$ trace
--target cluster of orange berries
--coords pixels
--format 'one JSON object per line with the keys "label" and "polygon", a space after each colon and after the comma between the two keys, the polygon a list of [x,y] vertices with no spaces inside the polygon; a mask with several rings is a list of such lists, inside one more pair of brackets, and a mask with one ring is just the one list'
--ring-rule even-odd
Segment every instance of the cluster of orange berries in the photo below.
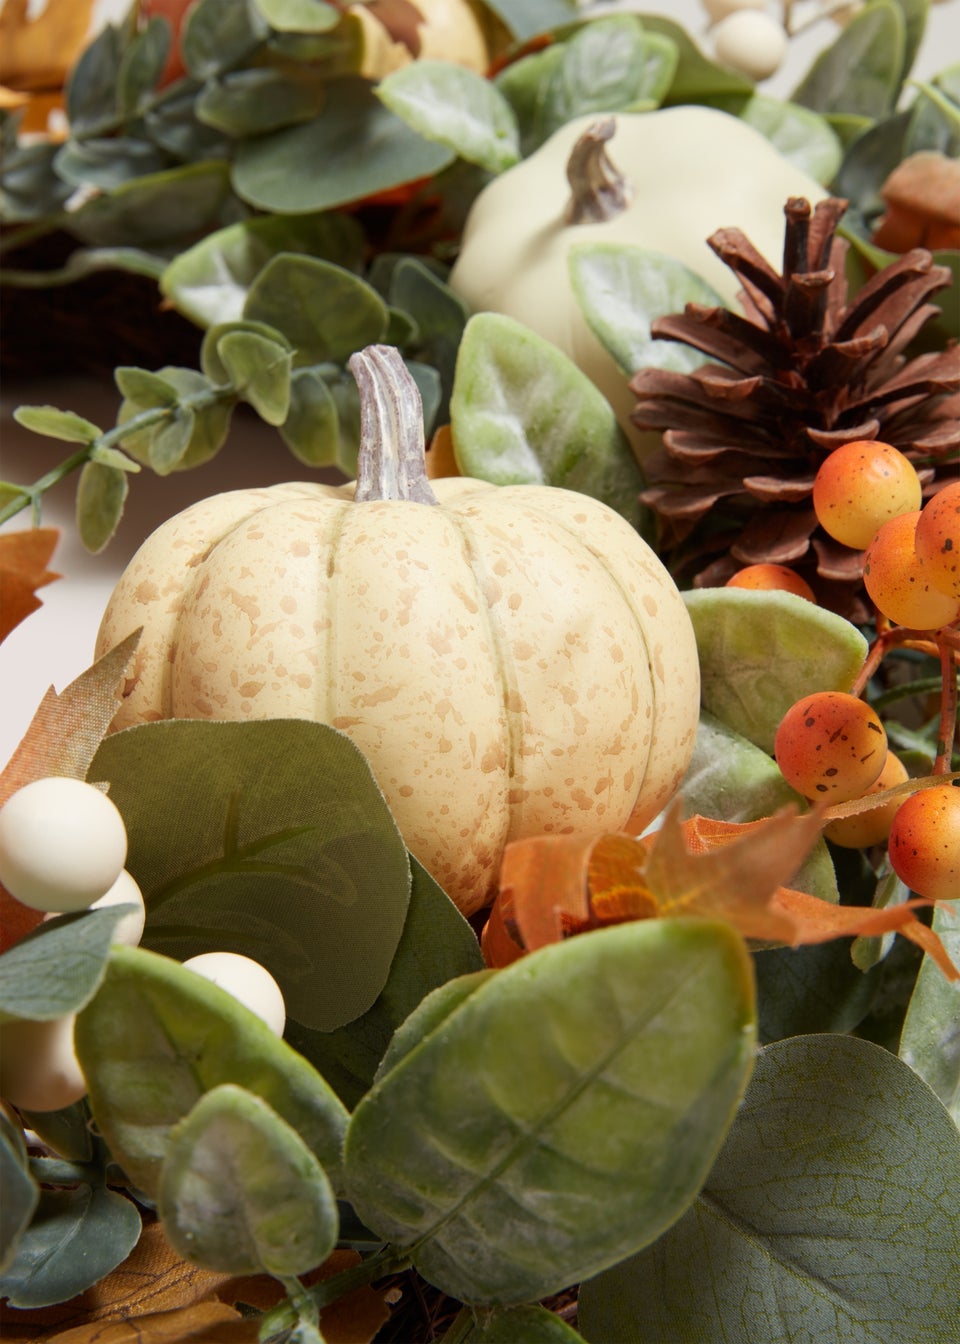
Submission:
{"label": "cluster of orange berries", "polygon": [[[813,505],[819,523],[832,538],[864,553],[864,586],[879,615],[892,624],[919,632],[943,631],[960,619],[960,480],[945,486],[923,506],[921,480],[908,458],[890,444],[864,439],[834,450],[820,467],[813,485]],[[872,708],[859,696],[840,692],[816,692],[792,705],[775,734],[774,754],[785,779],[807,799],[839,804],[888,790],[908,780],[907,768],[889,747],[884,726]],[[829,823],[825,835],[838,845],[860,848],[886,843],[892,868],[907,886],[927,899],[960,897],[960,789],[947,783],[904,796],[898,793],[888,804]],[[814,601],[806,581],[785,566],[750,566],[731,579],[732,587],[780,587]]]}

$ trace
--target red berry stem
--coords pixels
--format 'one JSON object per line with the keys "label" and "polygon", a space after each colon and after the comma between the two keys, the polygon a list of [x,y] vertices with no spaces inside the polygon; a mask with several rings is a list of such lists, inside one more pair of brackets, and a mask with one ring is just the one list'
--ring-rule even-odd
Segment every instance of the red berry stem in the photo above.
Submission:
{"label": "red berry stem", "polygon": [[960,646],[960,632],[948,628],[938,632],[936,640],[939,653],[942,677],[941,709],[937,753],[933,769],[934,774],[945,774],[950,771],[953,748],[957,730],[958,706],[958,676],[957,672],[958,650]]}

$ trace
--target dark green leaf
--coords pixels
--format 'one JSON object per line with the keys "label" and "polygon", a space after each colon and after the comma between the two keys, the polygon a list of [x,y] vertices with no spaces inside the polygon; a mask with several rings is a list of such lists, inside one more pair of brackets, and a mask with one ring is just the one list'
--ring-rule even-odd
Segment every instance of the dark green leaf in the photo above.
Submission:
{"label": "dark green leaf", "polygon": [[273,30],[310,33],[327,31],[339,24],[341,16],[337,5],[325,3],[321,0],[255,0],[256,8]]}
{"label": "dark green leaf", "polygon": [[20,406],[14,410],[13,417],[17,422],[33,432],[54,438],[71,442],[88,443],[100,436],[103,431],[96,425],[73,412],[61,410],[52,406]]}
{"label": "dark green leaf", "polygon": [[425,433],[429,437],[435,424],[443,393],[439,371],[429,365],[415,361],[407,361],[407,368],[413,377],[420,395]]}
{"label": "dark green leaf", "polygon": [[752,985],[743,943],[730,927],[701,920],[627,923],[546,947],[488,978],[382,1078],[359,1104],[349,1127],[345,1152],[349,1196],[363,1222],[389,1240],[411,1247],[416,1266],[429,1281],[462,1300],[506,1304],[529,1301],[597,1272],[658,1237],[685,1209],[706,1176],[738,1101],[752,1064]]}
{"label": "dark green leaf", "polygon": [[683,594],[694,627],[700,656],[702,704],[714,717],[771,754],[775,732],[788,707],[801,697],[820,690],[849,690],[866,657],[867,642],[857,629],[841,617],[791,593],[707,588]]}
{"label": "dark green leaf", "polygon": [[455,159],[451,150],[425,140],[380,102],[367,82],[354,77],[331,81],[325,110],[310,122],[243,141],[238,147],[233,173],[234,189],[241,198],[260,209],[282,213],[302,213],[329,209],[435,173]]}
{"label": "dark green leaf", "polygon": [[880,191],[887,177],[905,156],[906,139],[911,121],[911,113],[903,112],[881,120],[857,137],[845,152],[835,180],[835,190],[852,202],[852,208],[844,218],[845,230],[853,222],[861,221],[865,233],[870,232],[884,206]]}
{"label": "dark green leaf", "polygon": [[72,135],[80,139],[110,128],[118,112],[118,93],[123,47],[120,29],[109,22],[83,51],[70,73],[66,87],[66,112]]}
{"label": "dark green leaf", "polygon": [[57,1019],[82,1007],[93,996],[104,975],[114,929],[121,919],[132,907],[124,905],[60,916],[44,923],[0,955],[0,1017],[44,1021]]}
{"label": "dark green leaf", "polygon": [[547,119],[546,100],[551,81],[563,62],[564,44],[557,41],[540,51],[524,56],[508,65],[494,77],[495,85],[511,106],[518,124],[520,149],[523,156],[528,156],[547,139],[552,128]]}
{"label": "dark green leaf", "polygon": [[853,964],[847,939],[817,945],[763,950],[755,954],[759,1038],[764,1043],[814,1032],[852,1032],[869,1013],[877,989],[877,974],[865,974]]}
{"label": "dark green leaf", "polygon": [[931,0],[896,0],[904,21],[904,50],[903,61],[898,84],[898,91],[911,72],[922,42],[926,26]]}
{"label": "dark green leaf", "polygon": [[502,171],[519,160],[518,128],[509,103],[491,82],[472,71],[447,61],[420,59],[386,76],[377,85],[377,95],[389,108],[428,140],[436,141],[454,151],[461,157],[494,173]]}
{"label": "dark green leaf", "polygon": [[57,213],[73,191],[70,185],[64,182],[54,170],[53,163],[60,148],[59,144],[35,143],[26,145],[19,144],[0,158],[0,218],[6,224],[19,223],[38,219]]}
{"label": "dark green leaf", "polygon": [[150,139],[182,163],[189,163],[209,159],[225,160],[233,149],[227,138],[199,120],[196,114],[198,96],[202,87],[198,82],[186,78],[177,81],[146,109],[143,115],[143,129]]}
{"label": "dark green leaf", "polygon": [[893,111],[899,90],[905,55],[905,28],[902,8],[892,0],[870,0],[850,21],[831,46],[821,51],[791,95],[792,101],[817,112],[851,114],[876,120]]}
{"label": "dark green leaf", "polygon": [[678,1340],[830,1340],[832,1344],[938,1344],[956,1336],[956,1271],[960,1256],[960,1136],[940,1103],[908,1067],[879,1046],[845,1036],[811,1036],[781,1042],[761,1052],[748,1093],[702,1194],[690,1211],[654,1247],[581,1288],[579,1320],[588,1338],[628,1344],[674,1344]]}
{"label": "dark green leaf", "polygon": [[22,1132],[6,1112],[0,1110],[0,1200],[0,1276],[10,1264],[21,1237],[28,1226],[37,1206],[40,1192],[29,1171],[28,1156]]}
{"label": "dark green leaf", "polygon": [[268,262],[250,287],[244,307],[244,318],[268,324],[280,330],[294,348],[294,366],[346,361],[350,354],[382,339],[388,323],[386,305],[372,288],[348,269],[318,258],[282,253]]}
{"label": "dark green leaf", "polygon": [[669,106],[687,103],[709,103],[719,96],[732,95],[749,96],[754,91],[753,83],[745,76],[729,69],[707,58],[681,24],[659,14],[644,13],[642,19],[645,32],[658,34],[669,39],[677,49],[678,59],[672,82],[662,102]]}
{"label": "dark green leaf", "polygon": [[80,140],[68,140],[61,148],[55,160],[55,169],[63,179],[74,186],[90,186],[106,192],[146,174],[156,173],[166,167],[167,157],[149,141],[130,137],[105,137]]}
{"label": "dark green leaf", "polygon": [[448,1334],[444,1336],[440,1344],[519,1344],[575,1344],[583,1338],[556,1314],[539,1305],[533,1304],[480,1314],[465,1307]]}
{"label": "dark green leaf", "polygon": [[76,521],[79,536],[85,548],[93,554],[99,553],[111,540],[121,519],[129,488],[128,474],[126,470],[91,459],[83,466],[78,482],[76,500]]}
{"label": "dark green leaf", "polygon": [[107,780],[130,835],[127,865],[143,891],[148,915],[143,945],[184,957],[219,948],[244,953],[263,963],[279,981],[290,1017],[328,1031],[366,1012],[383,989],[402,932],[409,900],[410,878],[406,849],[364,757],[346,736],[323,723],[280,719],[245,723],[174,721],[143,725],[109,737],[98,750],[90,777]]}
{"label": "dark green leaf", "polygon": [[289,404],[292,355],[288,347],[248,331],[233,331],[224,335],[217,344],[218,352],[228,372],[231,383],[243,400],[247,401],[268,424],[279,425],[286,419]]}
{"label": "dark green leaf", "polygon": [[517,42],[522,42],[534,36],[568,24],[579,15],[575,0],[485,0],[486,5],[504,24]]}
{"label": "dark green leaf", "polygon": [[308,74],[264,67],[228,72],[219,80],[208,81],[197,101],[197,115],[202,122],[232,137],[255,135],[308,120],[316,115],[325,104],[325,83]]}
{"label": "dark green leaf", "polygon": [[235,1083],[263,1099],[295,1130],[333,1178],[338,1173],[346,1113],[318,1073],[259,1018],[219,986],[174,961],[144,949],[119,947],[113,949],[105,978],[96,996],[77,1017],[75,1032],[77,1056],[89,1085],[89,1099],[95,1121],[113,1156],[131,1179],[150,1196],[156,1194],[170,1129],[184,1118],[204,1093],[224,1083]]}
{"label": "dark green leaf", "polygon": [[443,891],[420,864],[411,857],[412,885],[410,905],[401,938],[384,989],[368,1012],[336,1031],[320,1033],[293,1022],[285,1033],[290,1043],[310,1060],[334,1088],[346,1106],[352,1109],[371,1085],[395,1031],[430,992],[455,979],[482,969],[483,964],[476,935]]}
{"label": "dark green leaf", "polygon": [[139,1240],[142,1219],[132,1201],[100,1184],[69,1189],[42,1190],[33,1220],[21,1238],[14,1257],[0,1278],[0,1293],[15,1307],[29,1309],[65,1302],[95,1284],[123,1261]]}
{"label": "dark green leaf", "polygon": [[141,110],[161,77],[171,45],[172,31],[169,22],[159,17],[151,17],[141,31],[135,35],[122,53],[118,75],[117,92],[118,107],[122,115],[129,118]]}
{"label": "dark green leaf", "polygon": [[671,84],[678,60],[678,47],[668,38],[645,30],[640,20],[627,15],[596,19],[584,25],[564,44],[562,61],[552,70],[542,101],[544,127],[549,133],[576,117],[590,113],[616,111],[636,105],[655,106],[662,100]]}
{"label": "dark green leaf", "polygon": [[330,212],[300,217],[273,216],[250,219],[217,231],[177,256],[161,278],[161,291],[182,314],[203,327],[240,318],[250,285],[268,262],[279,253],[301,253],[338,264],[348,270],[358,270],[363,250],[363,233],[353,219],[341,213]]}
{"label": "dark green leaf", "polygon": [[160,1180],[158,1207],[167,1240],[185,1259],[217,1272],[235,1274],[267,1273],[282,1278],[305,1274],[322,1263],[336,1246],[338,1222],[336,1201],[324,1170],[297,1132],[258,1096],[230,1083],[210,1089],[170,1132]]}
{"label": "dark green leaf", "polygon": [[295,370],[291,378],[289,408],[286,418],[279,428],[281,436],[296,458],[310,467],[338,465],[340,449],[339,421],[335,402],[326,381],[315,366]]}
{"label": "dark green leaf", "polygon": [[253,0],[198,0],[186,13],[180,39],[183,58],[189,73],[199,80],[206,80],[232,68],[250,56],[269,35],[269,29]]}
{"label": "dark green leaf", "polygon": [[116,247],[112,248],[88,248],[80,247],[71,252],[63,267],[40,270],[7,270],[2,271],[2,282],[7,285],[24,288],[43,288],[72,283],[89,275],[109,270],[118,270],[159,280],[167,263],[153,254],[137,248]]}
{"label": "dark green leaf", "polygon": [[68,1160],[80,1163],[91,1163],[94,1159],[94,1139],[91,1131],[89,1110],[85,1098],[57,1111],[35,1112],[25,1110],[21,1112],[25,1125],[35,1133],[52,1152]]}
{"label": "dark green leaf", "polygon": [[[960,1127],[960,995],[955,984],[948,981],[930,957],[925,957],[909,1005],[900,1042],[900,1057],[926,1081],[947,1108],[956,1123]],[[938,932],[955,964],[960,964],[960,915],[954,903],[945,902],[934,911],[933,928]]]}
{"label": "dark green leaf", "polygon": [[449,399],[454,379],[457,354],[468,316],[466,307],[458,295],[422,261],[413,257],[403,256],[392,267],[388,289],[389,302],[412,317],[417,329],[414,347],[417,358],[433,366],[439,374],[442,386],[441,397],[436,409],[437,423],[446,423],[449,418]]}
{"label": "dark green leaf", "polygon": [[458,356],[450,413],[458,462],[464,474],[497,483],[543,483],[580,491],[603,501],[636,525],[643,514],[637,498],[643,482],[640,470],[606,399],[559,348],[512,319],[491,312],[474,315],[465,328]]}
{"label": "dark green leaf", "polygon": [[111,192],[89,200],[71,215],[70,230],[85,242],[107,246],[158,243],[169,245],[172,239],[192,237],[215,222],[229,187],[227,164],[220,162],[201,162],[146,175],[123,184]]}

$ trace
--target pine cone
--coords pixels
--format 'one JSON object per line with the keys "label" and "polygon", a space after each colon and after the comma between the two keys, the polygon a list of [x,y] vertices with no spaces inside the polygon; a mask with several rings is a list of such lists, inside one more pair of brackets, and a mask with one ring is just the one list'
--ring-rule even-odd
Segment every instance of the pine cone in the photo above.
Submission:
{"label": "pine cone", "polygon": [[880,439],[897,447],[913,461],[927,490],[933,489],[960,453],[960,349],[952,342],[947,349],[910,358],[904,352],[938,308],[927,300],[952,282],[949,268],[935,265],[928,250],[913,249],[874,275],[848,304],[844,264],[849,244],[834,233],[848,203],[832,197],[812,210],[804,198],[787,201],[783,275],[778,275],[738,228],[721,229],[707,241],[741,281],[743,315],[694,303],[653,323],[652,335],[689,345],[713,360],[689,375],[658,369],[642,369],[629,383],[639,401],[631,417],[641,429],[663,430],[663,447],[645,463],[649,485],[642,497],[660,516],[663,550],[677,577],[699,586],[720,584],[743,565],[766,562],[790,565],[805,575],[822,603],[855,619],[867,614],[860,598],[863,555],[833,540],[818,527],[811,502],[813,480],[820,463],[835,447],[859,439]]}

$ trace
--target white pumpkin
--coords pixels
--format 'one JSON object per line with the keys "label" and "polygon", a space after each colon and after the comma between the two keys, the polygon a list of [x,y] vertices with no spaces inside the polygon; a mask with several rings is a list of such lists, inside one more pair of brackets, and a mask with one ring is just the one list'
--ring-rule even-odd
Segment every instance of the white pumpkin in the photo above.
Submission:
{"label": "white pumpkin", "polygon": [[97,642],[100,654],[143,625],[131,689],[114,727],[173,717],[232,720],[301,716],[341,728],[365,753],[409,847],[466,914],[492,900],[504,846],[522,835],[641,829],[673,795],[692,752],[699,710],[699,670],[695,641],[684,603],[662,563],[627,522],[608,507],[582,494],[543,486],[499,486],[459,477],[429,484],[423,471],[423,429],[417,389],[395,350],[373,346],[350,361],[361,388],[362,443],[358,483],[339,487],[302,483],[230,492],[200,502],[162,525],[134,556],[108,605]]}

